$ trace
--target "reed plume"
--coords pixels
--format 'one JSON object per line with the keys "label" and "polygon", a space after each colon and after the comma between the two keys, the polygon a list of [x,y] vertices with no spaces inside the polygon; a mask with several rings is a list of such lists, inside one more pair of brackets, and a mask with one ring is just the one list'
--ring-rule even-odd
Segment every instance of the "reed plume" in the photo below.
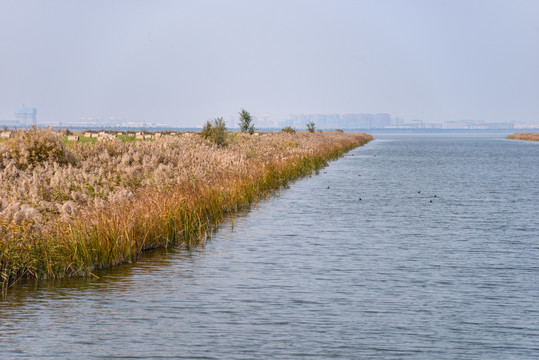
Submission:
{"label": "reed plume", "polygon": [[358,133],[326,132],[267,133],[257,136],[241,133],[227,133],[227,146],[220,146],[198,135],[164,136],[147,141],[123,141],[116,137],[110,137],[105,141],[76,143],[65,146],[51,130],[33,129],[19,134],[0,144],[0,280],[3,288],[22,277],[44,278],[91,274],[96,269],[134,261],[145,251],[156,248],[180,245],[191,247],[204,240],[226,213],[245,208],[296,178],[307,175],[348,151],[371,140],[371,135]]}

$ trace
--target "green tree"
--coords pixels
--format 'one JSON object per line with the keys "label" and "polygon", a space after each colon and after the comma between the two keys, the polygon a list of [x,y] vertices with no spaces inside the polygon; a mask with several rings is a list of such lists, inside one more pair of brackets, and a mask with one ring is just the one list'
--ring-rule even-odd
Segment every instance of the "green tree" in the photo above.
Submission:
{"label": "green tree", "polygon": [[244,109],[242,109],[239,113],[240,117],[239,121],[240,129],[241,132],[247,132],[252,135],[255,131],[254,126],[252,123],[252,118],[251,114]]}
{"label": "green tree", "polygon": [[282,128],[281,131],[286,133],[295,134],[296,132],[296,130],[290,126],[289,126]]}
{"label": "green tree", "polygon": [[310,121],[306,124],[307,129],[310,133],[314,133],[315,131],[315,126],[314,122]]}
{"label": "green tree", "polygon": [[212,134],[213,129],[213,125],[211,121],[209,120],[208,119],[202,129],[201,134],[200,132],[201,137],[206,139],[210,139]]}
{"label": "green tree", "polygon": [[226,136],[227,130],[225,122],[222,117],[220,117],[213,120],[213,122],[207,121],[202,130],[200,134],[203,138],[208,139],[212,141],[218,145],[226,145]]}

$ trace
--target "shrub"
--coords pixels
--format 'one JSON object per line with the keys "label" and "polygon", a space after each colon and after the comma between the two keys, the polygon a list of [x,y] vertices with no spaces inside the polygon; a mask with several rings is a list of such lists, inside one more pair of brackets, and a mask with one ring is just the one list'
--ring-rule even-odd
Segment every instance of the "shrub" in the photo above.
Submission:
{"label": "shrub", "polygon": [[61,137],[56,134],[51,130],[47,129],[40,129],[35,126],[30,130],[26,131],[20,130],[15,134],[15,136],[6,143],[4,148],[0,150],[0,156],[1,158],[13,161],[16,167],[22,170],[27,169],[30,165],[34,166],[45,162],[56,163],[63,165],[74,162],[74,158],[66,148]]}
{"label": "shrub", "polygon": [[216,118],[213,122],[207,121],[202,130],[200,134],[203,138],[213,141],[216,145],[226,145],[226,134],[227,132],[226,125],[222,117]]}
{"label": "shrub", "polygon": [[310,121],[306,124],[307,129],[310,133],[314,133],[315,131],[315,126],[314,122]]}
{"label": "shrub", "polygon": [[295,134],[296,132],[296,130],[290,126],[289,126],[282,128],[281,131],[286,133]]}
{"label": "shrub", "polygon": [[252,122],[252,118],[251,114],[244,109],[242,109],[239,113],[240,117],[239,121],[240,129],[241,132],[247,132],[252,135],[255,132],[254,125],[250,123]]}
{"label": "shrub", "polygon": [[212,134],[213,130],[213,126],[209,119],[208,119],[202,129],[201,134],[200,132],[201,137],[207,139],[211,139]]}

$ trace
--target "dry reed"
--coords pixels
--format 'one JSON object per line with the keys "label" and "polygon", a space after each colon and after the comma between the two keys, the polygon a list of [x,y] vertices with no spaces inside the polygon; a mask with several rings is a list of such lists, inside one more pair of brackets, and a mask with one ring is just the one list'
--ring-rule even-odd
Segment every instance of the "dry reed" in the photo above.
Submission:
{"label": "dry reed", "polygon": [[48,130],[33,129],[19,132],[6,142],[0,144],[0,273],[3,288],[21,278],[44,278],[91,274],[94,270],[136,260],[145,250],[181,244],[190,247],[205,239],[226,213],[245,208],[296,178],[307,175],[351,149],[369,141],[373,138],[368,134],[335,132],[313,133],[271,133],[255,136],[229,132],[226,147],[216,145],[198,136],[166,136],[147,142],[124,142],[114,137],[95,143],[74,143],[67,147]]}
{"label": "dry reed", "polygon": [[508,139],[522,140],[533,141],[539,141],[539,133],[525,132],[519,132],[521,133],[516,133],[508,136]]}

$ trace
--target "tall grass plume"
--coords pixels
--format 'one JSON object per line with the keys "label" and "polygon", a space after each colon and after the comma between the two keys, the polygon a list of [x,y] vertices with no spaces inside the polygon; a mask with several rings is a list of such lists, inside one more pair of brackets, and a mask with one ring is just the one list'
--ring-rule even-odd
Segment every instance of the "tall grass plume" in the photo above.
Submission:
{"label": "tall grass plume", "polygon": [[370,135],[359,133],[325,132],[267,133],[252,137],[247,133],[225,133],[223,143],[217,144],[211,136],[206,139],[198,134],[166,135],[154,138],[150,141],[125,141],[113,136],[98,142],[79,142],[64,146],[61,139],[63,135],[37,128],[21,133],[0,144],[0,283],[4,289],[21,278],[55,278],[67,276],[87,276],[97,269],[135,261],[145,250],[180,245],[191,247],[204,240],[226,213],[245,208],[295,179],[309,174],[345,152],[372,140]]}

